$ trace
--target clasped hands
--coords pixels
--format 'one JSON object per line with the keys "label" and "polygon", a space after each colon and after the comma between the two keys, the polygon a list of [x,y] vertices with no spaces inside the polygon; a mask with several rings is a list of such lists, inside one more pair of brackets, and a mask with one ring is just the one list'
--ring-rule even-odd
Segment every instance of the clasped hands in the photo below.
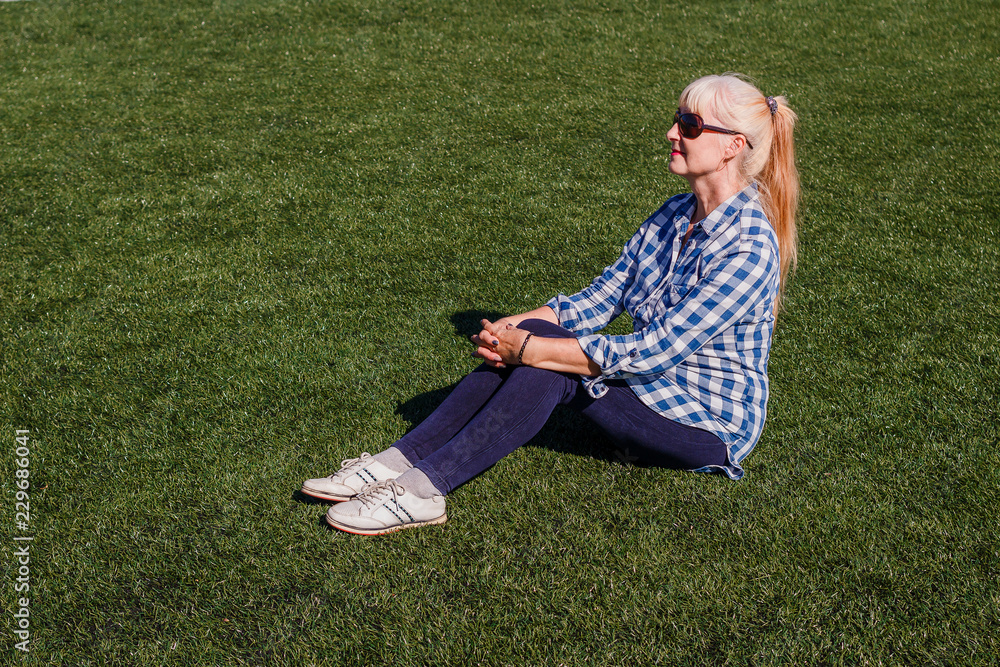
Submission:
{"label": "clasped hands", "polygon": [[495,323],[483,318],[480,323],[483,327],[481,333],[471,336],[471,341],[477,347],[471,356],[482,358],[486,364],[498,368],[517,365],[519,355],[529,332],[518,328],[513,324],[502,319]]}

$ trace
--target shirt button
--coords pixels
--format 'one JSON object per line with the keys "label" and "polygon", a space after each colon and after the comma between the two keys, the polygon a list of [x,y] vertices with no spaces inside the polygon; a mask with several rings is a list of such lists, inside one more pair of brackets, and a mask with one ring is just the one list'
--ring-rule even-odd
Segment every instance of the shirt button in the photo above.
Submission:
{"label": "shirt button", "polygon": [[630,358],[634,358],[639,355],[638,354],[637,350],[632,350],[631,352],[630,350],[629,356]]}

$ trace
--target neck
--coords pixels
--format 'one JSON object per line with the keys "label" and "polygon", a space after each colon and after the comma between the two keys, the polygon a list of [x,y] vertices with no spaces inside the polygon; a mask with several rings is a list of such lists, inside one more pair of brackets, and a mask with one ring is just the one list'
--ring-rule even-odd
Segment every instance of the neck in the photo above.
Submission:
{"label": "neck", "polygon": [[727,170],[723,172],[717,172],[717,178],[704,178],[694,179],[690,181],[691,188],[697,199],[697,207],[692,223],[696,223],[701,221],[728,199],[745,188],[747,184],[740,179],[733,177]]}

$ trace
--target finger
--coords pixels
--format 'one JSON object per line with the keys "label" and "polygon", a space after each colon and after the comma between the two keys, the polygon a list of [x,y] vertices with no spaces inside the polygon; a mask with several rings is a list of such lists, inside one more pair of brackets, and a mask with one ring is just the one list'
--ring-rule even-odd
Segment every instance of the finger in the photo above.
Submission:
{"label": "finger", "polygon": [[499,340],[489,333],[484,331],[470,337],[471,342],[478,346],[495,346],[499,345]]}
{"label": "finger", "polygon": [[495,337],[496,335],[503,328],[485,319],[481,320],[481,322],[486,332]]}
{"label": "finger", "polygon": [[502,357],[491,349],[484,347],[478,347],[472,354],[473,357],[481,358],[489,362],[498,362],[502,361]]}
{"label": "finger", "polygon": [[483,330],[474,337],[474,341],[481,345],[497,346],[500,342],[498,338],[494,334],[494,333],[488,330]]}
{"label": "finger", "polygon": [[501,362],[488,359],[483,359],[483,364],[494,368],[501,369],[506,368],[505,364]]}

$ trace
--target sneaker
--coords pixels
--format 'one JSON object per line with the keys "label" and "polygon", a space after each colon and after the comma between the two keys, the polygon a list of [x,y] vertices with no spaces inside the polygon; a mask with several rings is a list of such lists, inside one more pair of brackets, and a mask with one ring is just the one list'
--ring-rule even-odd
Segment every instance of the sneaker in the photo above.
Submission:
{"label": "sneaker", "polygon": [[365,452],[359,458],[342,460],[341,469],[328,477],[307,480],[303,483],[301,493],[320,499],[337,502],[342,502],[352,499],[366,486],[398,477],[401,472],[390,469]]}
{"label": "sneaker", "polygon": [[387,533],[406,528],[446,523],[445,500],[444,495],[437,495],[427,500],[408,492],[393,479],[369,486],[353,500],[330,508],[326,516],[327,522],[333,527],[346,532],[364,535],[374,535]]}

